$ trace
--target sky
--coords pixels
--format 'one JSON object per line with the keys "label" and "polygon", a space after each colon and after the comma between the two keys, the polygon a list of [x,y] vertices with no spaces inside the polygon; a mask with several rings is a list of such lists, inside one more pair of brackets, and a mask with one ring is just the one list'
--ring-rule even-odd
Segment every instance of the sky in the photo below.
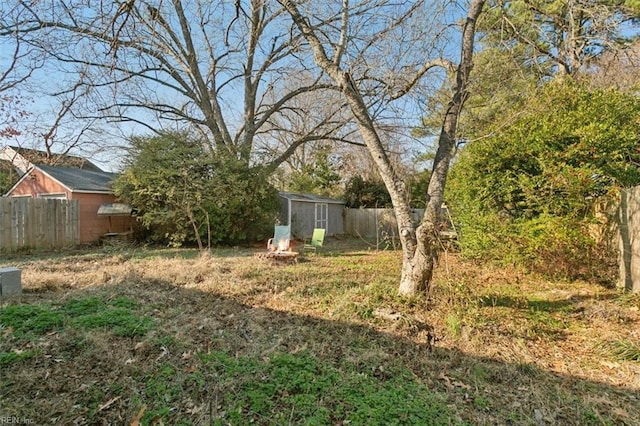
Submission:
{"label": "sky", "polygon": [[[41,135],[55,121],[55,112],[61,107],[60,99],[49,96],[74,82],[74,76],[68,72],[71,66],[49,63],[47,67],[37,70],[28,85],[8,94],[24,95],[30,114],[19,124],[24,124],[23,134],[12,140],[0,140],[0,143],[17,144],[32,147]],[[87,155],[96,143],[104,145],[103,153],[92,154],[92,160],[110,171],[115,171],[120,167],[123,151],[115,148],[125,145],[128,137],[138,134],[150,134],[149,128],[133,123],[119,123],[111,122],[92,122],[90,131],[83,136],[87,143],[88,151],[75,151],[75,155]],[[246,29],[235,18],[236,11],[231,2],[205,2],[202,11],[207,20],[208,33],[198,33],[196,39],[201,52],[204,48],[205,37],[218,38],[216,54],[221,54],[224,49],[235,42],[242,47]],[[402,67],[389,67],[387,75],[384,67],[375,62],[396,59],[401,63],[419,59],[415,55],[432,53],[414,40],[412,44],[394,43],[377,46],[367,52],[366,63],[370,68],[369,72],[374,79],[393,79]],[[406,126],[406,143],[415,144],[415,150],[424,150],[426,145],[432,144],[432,140],[417,142],[410,138],[411,128],[419,124],[421,113],[421,96],[416,96],[403,99],[390,105],[381,116],[387,116],[396,123]],[[235,80],[223,87],[224,101],[222,105],[229,126],[233,129],[241,126],[243,86]],[[438,32],[438,15],[424,12],[422,27],[432,30],[431,36],[441,36],[440,50],[433,49],[434,54],[445,52],[450,59],[457,56],[457,40],[454,32]],[[69,115],[61,125],[57,135],[60,140],[74,140],[81,128],[82,120]],[[347,69],[353,62],[357,67],[359,49],[368,45],[370,39],[364,36],[353,41],[352,48],[342,65]],[[183,101],[161,84],[148,88],[159,100],[175,104]],[[92,46],[81,40],[76,46],[66,46],[65,50],[82,46],[91,50],[96,61],[109,58],[108,46]],[[5,69],[11,57],[11,40],[0,39],[0,63],[0,72]],[[382,14],[360,22],[362,31],[372,30],[385,23],[388,17]],[[280,28],[268,32],[264,42],[257,50],[268,49],[271,43],[289,34]],[[455,5],[443,15],[451,23],[463,17],[464,9]],[[262,87],[266,88],[270,83],[280,84],[288,76],[275,73],[265,76]],[[114,87],[106,87],[93,94],[95,100],[101,103],[108,101]],[[409,37],[425,37],[413,26],[398,32],[394,37]],[[226,67],[239,69],[243,65],[233,62],[232,54],[221,58],[219,68]],[[91,115],[97,112],[95,104],[88,103],[77,108],[78,114]],[[303,48],[298,55],[300,63],[313,72],[315,68],[304,56]],[[143,121],[151,121],[151,115],[137,111],[133,117]],[[437,79],[433,79],[433,87],[427,85],[429,79],[425,79],[423,88],[426,94],[440,83]],[[184,3],[194,13],[197,2]],[[169,24],[175,24],[168,12],[164,15]],[[91,14],[85,10],[79,13],[86,19]],[[197,24],[196,14],[192,14],[192,24]],[[167,75],[158,74],[158,78],[164,81]],[[136,27],[140,31],[147,31],[141,27]],[[218,78],[225,77],[224,71]],[[200,67],[207,67],[204,61]],[[108,77],[104,72],[101,77]]]}

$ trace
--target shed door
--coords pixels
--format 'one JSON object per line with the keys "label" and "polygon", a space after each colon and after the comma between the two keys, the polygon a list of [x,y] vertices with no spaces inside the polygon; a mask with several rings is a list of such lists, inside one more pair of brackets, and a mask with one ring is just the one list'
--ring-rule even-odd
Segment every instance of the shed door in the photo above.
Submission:
{"label": "shed door", "polygon": [[315,228],[321,228],[327,230],[328,222],[328,204],[324,203],[315,203]]}

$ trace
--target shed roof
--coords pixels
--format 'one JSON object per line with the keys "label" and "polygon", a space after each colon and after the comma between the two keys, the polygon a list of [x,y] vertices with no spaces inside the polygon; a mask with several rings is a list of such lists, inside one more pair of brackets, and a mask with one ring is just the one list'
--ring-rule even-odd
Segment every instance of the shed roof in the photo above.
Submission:
{"label": "shed roof", "polygon": [[99,208],[97,214],[100,216],[132,216],[134,212],[133,208],[130,205],[122,203],[103,203]]}
{"label": "shed roof", "polygon": [[305,193],[299,193],[282,191],[278,193],[282,197],[294,201],[307,202],[316,203],[339,204],[346,204],[346,202],[342,200]]}
{"label": "shed roof", "polygon": [[66,167],[38,165],[36,167],[72,191],[89,192],[112,192],[111,183],[118,175],[114,173]]}

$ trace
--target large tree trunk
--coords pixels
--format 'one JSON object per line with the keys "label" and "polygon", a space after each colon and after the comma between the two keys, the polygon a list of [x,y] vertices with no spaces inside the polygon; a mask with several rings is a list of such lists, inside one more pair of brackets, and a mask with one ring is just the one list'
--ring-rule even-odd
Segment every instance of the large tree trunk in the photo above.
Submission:
{"label": "large tree trunk", "polygon": [[399,289],[399,294],[404,295],[412,295],[416,294],[427,293],[429,289],[432,277],[435,260],[436,249],[435,245],[436,241],[435,229],[432,222],[425,221],[416,229],[416,250],[412,253],[408,252],[404,252]]}

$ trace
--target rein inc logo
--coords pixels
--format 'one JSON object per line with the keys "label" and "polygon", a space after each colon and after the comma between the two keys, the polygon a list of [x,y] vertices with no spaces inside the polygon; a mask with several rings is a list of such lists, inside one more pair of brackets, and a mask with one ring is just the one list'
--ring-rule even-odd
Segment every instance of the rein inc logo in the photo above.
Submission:
{"label": "rein inc logo", "polygon": [[1,416],[0,414],[0,425],[31,425],[36,423],[34,421],[30,419],[25,417],[7,416]]}

